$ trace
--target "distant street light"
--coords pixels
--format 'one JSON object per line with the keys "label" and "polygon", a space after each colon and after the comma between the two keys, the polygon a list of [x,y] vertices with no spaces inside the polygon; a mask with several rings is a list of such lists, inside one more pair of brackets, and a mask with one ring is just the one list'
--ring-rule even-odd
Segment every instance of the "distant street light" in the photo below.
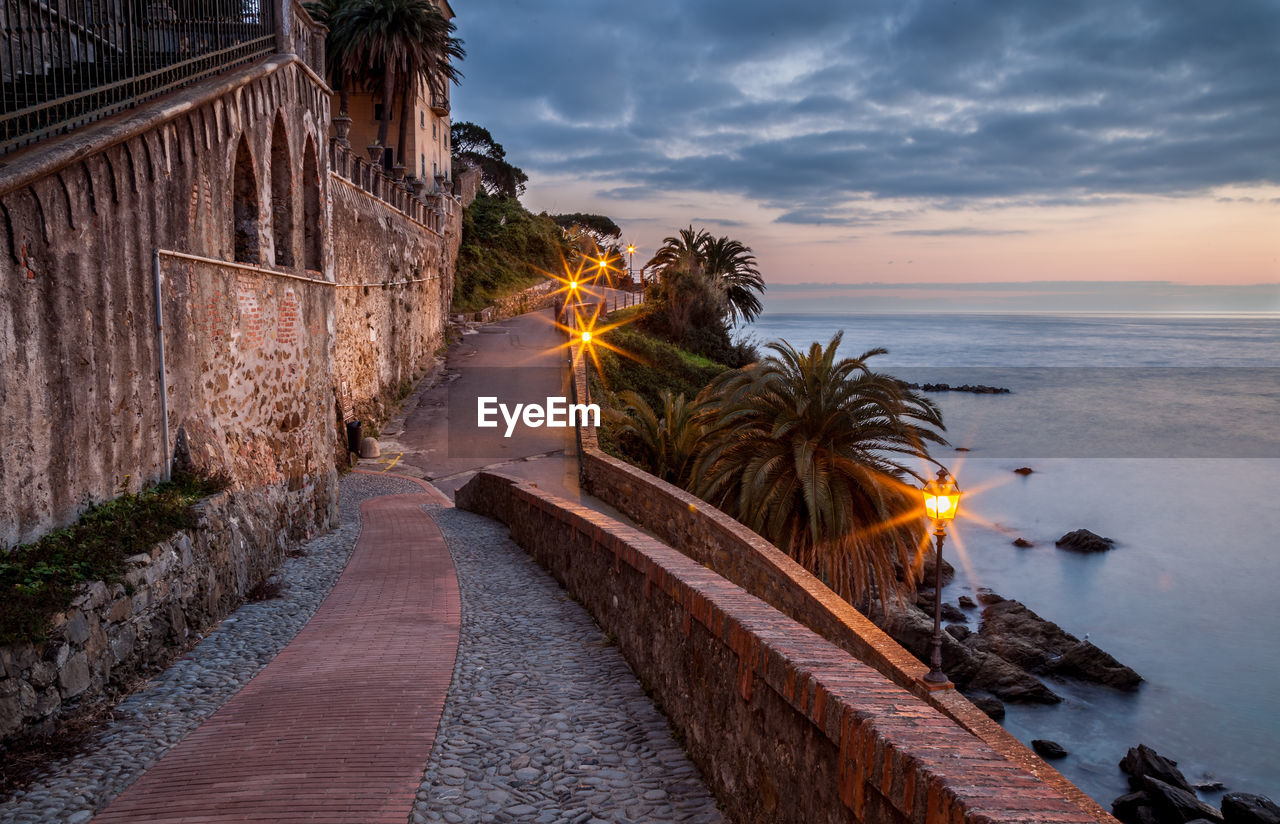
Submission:
{"label": "distant street light", "polygon": [[634,282],[633,259],[635,248],[633,244],[628,244],[626,251],[628,255],[628,280],[632,285]]}
{"label": "distant street light", "polygon": [[929,482],[922,491],[926,513],[933,522],[936,545],[934,602],[934,622],[930,672],[923,677],[925,681],[932,684],[945,684],[949,680],[942,669],[941,643],[942,563],[942,551],[946,524],[955,518],[961,493],[945,469],[939,468],[936,479]]}

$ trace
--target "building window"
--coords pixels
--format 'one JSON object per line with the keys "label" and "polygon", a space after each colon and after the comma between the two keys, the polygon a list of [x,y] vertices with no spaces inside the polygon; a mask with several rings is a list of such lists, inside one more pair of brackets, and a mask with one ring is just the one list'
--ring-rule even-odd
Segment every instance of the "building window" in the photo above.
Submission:
{"label": "building window", "polygon": [[435,177],[438,173],[437,167],[437,163],[433,161],[433,177]]}
{"label": "building window", "polygon": [[420,111],[420,127],[425,127],[425,111]]}
{"label": "building window", "polygon": [[421,171],[421,176],[424,180],[426,178],[425,167],[425,155],[424,153],[420,155]]}
{"label": "building window", "polygon": [[433,119],[433,130],[432,128],[433,140],[438,139],[438,130],[437,132],[438,123]]}

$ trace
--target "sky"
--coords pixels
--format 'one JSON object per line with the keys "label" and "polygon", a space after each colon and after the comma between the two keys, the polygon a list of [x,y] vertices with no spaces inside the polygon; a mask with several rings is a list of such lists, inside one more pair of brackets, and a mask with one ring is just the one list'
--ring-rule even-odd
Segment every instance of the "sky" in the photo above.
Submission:
{"label": "sky", "polygon": [[690,223],[740,239],[755,251],[769,284],[940,284],[1118,282],[1126,294],[1148,280],[1159,293],[1191,284],[1207,309],[1242,305],[1280,311],[1280,3],[1273,0],[1087,0],[951,2],[649,0],[643,4],[576,0],[455,0],[456,24],[468,52],[462,85],[453,93],[453,118],[484,124],[531,179],[524,201],[533,211],[603,213],[615,219],[646,261],[665,236]]}

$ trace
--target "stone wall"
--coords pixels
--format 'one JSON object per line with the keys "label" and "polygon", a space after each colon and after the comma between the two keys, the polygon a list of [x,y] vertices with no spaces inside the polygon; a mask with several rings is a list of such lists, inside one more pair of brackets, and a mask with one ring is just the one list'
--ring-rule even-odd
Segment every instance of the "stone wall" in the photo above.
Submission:
{"label": "stone wall", "polygon": [[549,279],[506,296],[480,311],[470,314],[469,319],[482,323],[498,321],[557,305],[561,299],[559,280]]}
{"label": "stone wall", "polygon": [[167,661],[173,649],[241,603],[244,593],[266,578],[283,559],[288,535],[294,528],[283,500],[284,489],[277,486],[250,492],[226,492],[200,502],[198,527],[156,545],[150,552],[129,559],[124,581],[110,586],[98,581],[86,587],[66,612],[54,616],[48,642],[39,645],[19,644],[0,648],[0,742],[21,735],[49,732],[65,707],[116,694],[138,674]]}
{"label": "stone wall", "polygon": [[[595,428],[585,424],[578,429],[580,482],[584,491],[605,502],[676,549],[759,598],[842,649],[959,724],[1011,762],[1047,782],[1098,821],[1112,820],[1104,809],[955,690],[940,689],[921,680],[930,668],[922,663],[798,563],[739,522],[691,494],[599,450]],[[585,374],[578,359],[574,386],[580,397],[585,391]]]}
{"label": "stone wall", "polygon": [[457,505],[505,521],[515,539],[597,618],[667,715],[732,820],[744,822],[1089,822],[1105,820],[1092,814],[872,668],[694,560],[643,533],[512,478],[481,472],[457,493]]}
{"label": "stone wall", "polygon": [[444,343],[444,328],[452,295],[454,265],[460,240],[460,211],[456,209],[443,221],[444,234],[416,222],[336,174],[332,177],[333,223],[342,240],[334,249],[337,283],[334,375],[348,409],[357,419],[385,420],[391,402],[407,393],[408,384],[425,375]]}
{"label": "stone wall", "polygon": [[[265,266],[298,278],[324,279],[332,264],[323,258],[326,188],[320,147],[329,99],[296,57],[281,55],[228,78],[215,78],[142,109],[15,152],[0,169],[0,399],[0,546],[17,544],[75,519],[89,503],[147,486],[164,475],[154,270],[154,249]],[[325,287],[242,268],[195,266],[163,259],[170,440],[184,430],[196,464],[230,474],[238,484],[287,483],[300,526],[325,527],[333,493],[331,401],[320,397],[329,385],[330,309]]]}

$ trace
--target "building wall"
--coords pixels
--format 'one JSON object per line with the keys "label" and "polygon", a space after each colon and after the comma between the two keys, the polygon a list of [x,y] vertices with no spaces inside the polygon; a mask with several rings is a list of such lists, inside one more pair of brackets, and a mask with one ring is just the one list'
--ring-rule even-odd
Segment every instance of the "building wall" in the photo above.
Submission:
{"label": "building wall", "polygon": [[460,211],[455,209],[441,234],[413,221],[335,174],[332,179],[334,225],[341,227],[342,242],[335,247],[335,269],[338,274],[335,309],[336,331],[334,378],[346,408],[358,419],[385,419],[391,401],[404,394],[408,383],[421,377],[434,362],[436,354],[444,345],[444,328],[452,295],[454,265],[460,240]]}
{"label": "building wall", "polygon": [[[177,94],[164,103],[172,116],[142,132],[130,132],[129,119],[109,120],[61,139],[94,150],[13,190],[14,171],[0,178],[0,361],[0,450],[0,546],[21,542],[75,518],[89,503],[146,486],[162,476],[164,468],[153,265],[155,248],[230,261],[236,257],[236,200],[241,200],[241,234],[256,238],[258,261],[275,265],[277,247],[291,247],[293,264],[276,267],[283,273],[307,277],[302,249],[304,200],[302,157],[322,139],[329,99],[290,58],[281,57],[216,86],[212,98],[207,85]],[[302,532],[327,525],[334,494],[330,420],[320,396],[330,383],[332,288],[257,272],[161,258],[171,446],[182,432],[195,465],[229,474],[243,488],[284,483]],[[59,149],[51,140],[14,155],[7,169],[20,169]],[[311,199],[325,209],[327,176],[312,175]],[[291,168],[271,168],[272,143]],[[321,256],[319,277],[332,270],[332,262]],[[275,219],[277,209],[296,218],[291,223]],[[317,231],[327,231],[327,216],[319,214]]]}

